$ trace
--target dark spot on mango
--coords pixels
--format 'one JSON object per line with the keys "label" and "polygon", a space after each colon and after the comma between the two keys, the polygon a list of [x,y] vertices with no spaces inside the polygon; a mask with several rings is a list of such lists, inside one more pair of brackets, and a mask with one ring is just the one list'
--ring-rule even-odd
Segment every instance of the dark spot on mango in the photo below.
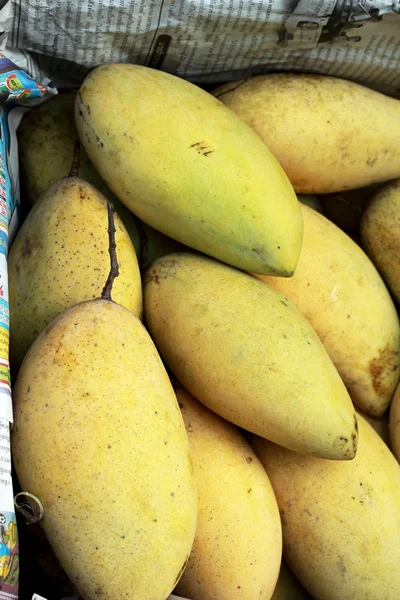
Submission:
{"label": "dark spot on mango", "polygon": [[388,375],[395,371],[399,368],[399,351],[392,348],[386,348],[379,351],[379,356],[371,361],[369,365],[369,370],[373,388],[378,395],[379,396],[385,396],[391,393],[394,389],[395,380]]}
{"label": "dark spot on mango", "polygon": [[32,252],[32,245],[31,238],[28,236],[26,236],[23,243],[21,250],[21,256],[26,257],[24,256],[29,256]]}
{"label": "dark spot on mango", "polygon": [[344,558],[343,556],[339,556],[336,565],[338,569],[344,578],[344,575],[347,571],[347,569],[344,563]]}

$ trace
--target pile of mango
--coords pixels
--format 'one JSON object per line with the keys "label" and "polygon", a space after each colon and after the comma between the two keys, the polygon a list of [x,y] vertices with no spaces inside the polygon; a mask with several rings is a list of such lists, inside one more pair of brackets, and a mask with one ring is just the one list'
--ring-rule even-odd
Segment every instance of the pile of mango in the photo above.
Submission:
{"label": "pile of mango", "polygon": [[22,198],[29,211],[9,251],[11,331],[10,351],[14,400],[13,458],[21,490],[35,496],[45,512],[40,524],[62,568],[84,600],[165,600],[172,592],[191,600],[400,600],[400,391],[396,393],[400,363],[400,102],[346,80],[303,74],[270,74],[222,86],[211,93],[170,74],[135,65],[103,65],[89,73],[78,92],[63,92],[24,116],[19,132]]}

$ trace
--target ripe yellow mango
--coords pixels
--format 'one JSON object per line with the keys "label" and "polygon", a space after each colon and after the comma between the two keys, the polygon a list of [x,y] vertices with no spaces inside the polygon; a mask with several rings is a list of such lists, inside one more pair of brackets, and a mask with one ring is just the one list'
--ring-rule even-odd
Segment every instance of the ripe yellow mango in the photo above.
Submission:
{"label": "ripe yellow mango", "polygon": [[393,302],[385,285],[373,264],[359,246],[330,221],[306,206],[302,206],[304,225],[304,241],[298,266],[293,277],[285,280],[274,277],[260,277],[268,284],[287,296],[312,325],[328,352],[350,393],[353,400],[363,411],[379,417],[387,410],[399,378],[400,354],[400,328],[399,321]]}
{"label": "ripe yellow mango", "polygon": [[400,596],[400,579],[399,575],[400,553],[400,466],[375,430],[359,415],[359,445],[355,460],[347,462],[330,461],[295,453],[259,438],[253,440],[252,445],[266,469],[276,494],[280,511],[283,531],[284,557],[296,576],[313,597],[322,600],[398,600]]}
{"label": "ripe yellow mango", "polygon": [[181,575],[193,544],[197,515],[197,496],[190,459],[188,440],[176,397],[156,349],[143,325],[130,311],[113,302],[97,299],[76,305],[52,321],[31,347],[18,374],[14,390],[14,423],[12,446],[15,467],[22,489],[35,495],[42,502],[44,509],[43,528],[63,568],[85,600],[120,600],[128,594],[131,600],[165,600]]}
{"label": "ripe yellow mango", "polygon": [[354,457],[357,445],[354,408],[348,394],[324,347],[307,321],[283,295],[253,276],[204,256],[181,253],[162,257],[146,272],[144,280],[144,300],[146,323],[161,354],[182,385],[201,402],[228,421],[292,449],[333,459],[346,460]]}
{"label": "ripe yellow mango", "polygon": [[188,563],[176,589],[178,595],[195,600],[253,600],[257,598],[271,598],[279,574],[282,552],[282,533],[279,512],[274,493],[265,471],[249,445],[236,427],[211,412],[182,389],[176,389],[176,395],[184,419],[190,447],[195,481],[197,486],[199,506],[196,535]]}
{"label": "ripe yellow mango", "polygon": [[390,411],[389,424],[390,438],[391,448],[394,454],[400,463],[400,383],[395,393],[391,406]]}
{"label": "ripe yellow mango", "polygon": [[[75,304],[98,297],[106,281],[109,269],[107,200],[92,186],[79,178],[64,178],[52,185],[39,203],[35,204],[20,228],[10,250],[8,263],[9,275],[9,290],[11,321],[10,336],[10,357],[13,367],[16,371],[25,354],[37,336],[53,318]],[[114,282],[113,299],[140,317],[142,312],[142,287],[136,254],[131,240],[121,220],[116,214],[115,219],[117,251],[120,275]]]}
{"label": "ripe yellow mango", "polygon": [[371,199],[362,216],[360,228],[363,247],[385,280],[396,301],[400,304],[400,178],[383,186]]}
{"label": "ripe yellow mango", "polygon": [[[358,188],[400,177],[400,101],[386,96],[356,83],[338,78],[309,74],[281,73],[260,76],[223,85],[213,91],[214,95],[252,127],[275,155],[288,176],[297,193],[323,194]],[[359,115],[368,113],[368,127]]]}
{"label": "ripe yellow mango", "polygon": [[[76,102],[76,122],[80,138],[92,162],[106,183],[127,207],[142,220],[168,236],[202,252],[245,270],[290,277],[296,266],[302,241],[302,221],[297,199],[292,187],[276,159],[250,127],[210,94],[183,79],[161,71],[133,64],[108,64],[92,70],[82,84]],[[114,95],[110,103],[110,90],[119,90],[123,84],[123,93]]]}
{"label": "ripe yellow mango", "polygon": [[[68,176],[73,162],[75,145],[79,138],[74,119],[74,107],[77,91],[64,90],[24,115],[17,132],[18,138],[21,191],[23,202],[32,205],[36,203],[52,184],[60,179]],[[138,256],[140,255],[140,238],[134,216],[106,186],[92,165],[82,144],[79,153],[79,166],[77,175],[95,187],[113,204],[118,215],[123,222],[131,238]]]}

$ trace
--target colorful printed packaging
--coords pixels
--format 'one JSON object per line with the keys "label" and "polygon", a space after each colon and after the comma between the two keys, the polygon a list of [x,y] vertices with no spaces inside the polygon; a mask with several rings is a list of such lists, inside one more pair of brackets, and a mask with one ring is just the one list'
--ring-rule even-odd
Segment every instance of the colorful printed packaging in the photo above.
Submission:
{"label": "colorful printed packaging", "polygon": [[14,508],[14,498],[11,472],[10,427],[13,422],[9,362],[9,318],[7,257],[9,240],[13,238],[18,228],[19,212],[18,156],[16,138],[16,129],[24,113],[29,107],[37,105],[56,92],[55,88],[37,83],[0,52],[0,600],[16,600],[18,596],[19,556],[17,527]]}

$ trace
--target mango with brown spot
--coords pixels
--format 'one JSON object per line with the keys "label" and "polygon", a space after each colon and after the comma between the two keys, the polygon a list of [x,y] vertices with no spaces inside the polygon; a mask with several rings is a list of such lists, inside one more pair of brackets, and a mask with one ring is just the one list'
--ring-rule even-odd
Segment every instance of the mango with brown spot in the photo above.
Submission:
{"label": "mango with brown spot", "polygon": [[[109,271],[107,200],[98,190],[81,179],[72,177],[62,179],[52,185],[39,202],[35,204],[19,230],[10,250],[8,264],[11,323],[10,332],[10,355],[12,368],[16,372],[30,346],[42,330],[58,315],[75,304],[100,296]],[[116,240],[120,273],[114,284],[114,299],[140,317],[142,313],[142,286],[136,253],[127,231],[120,218],[115,214]]]}
{"label": "mango with brown spot", "polygon": [[400,596],[400,579],[399,575],[400,553],[400,466],[374,429],[359,415],[359,445],[355,460],[348,462],[339,462],[316,458],[292,452],[260,438],[253,437],[252,446],[263,464],[274,488],[281,514],[283,533],[283,555],[290,568],[312,597],[321,600],[398,600]]}
{"label": "mango with brown spot", "polygon": [[375,266],[359,246],[348,236],[326,218],[306,206],[301,206],[304,224],[304,238],[300,259],[294,276],[288,279],[260,276],[265,282],[287,296],[312,325],[329,354],[344,382],[355,404],[365,412],[379,417],[387,410],[399,378],[400,354],[400,327],[398,315],[389,293]]}
{"label": "mango with brown spot", "polygon": [[[400,101],[353,82],[338,78],[312,74],[288,73],[280,73],[260,76],[225,84],[214,90],[213,94],[242,118],[263,140],[277,158],[290,180],[296,192],[306,194],[325,194],[359,188],[400,177]],[[368,112],[368,127],[360,116]]]}
{"label": "mango with brown spot", "polygon": [[207,407],[230,422],[297,451],[339,460],[352,460],[357,450],[357,435],[354,409],[347,391],[324,347],[307,321],[283,295],[255,277],[205,256],[180,252],[161,258],[146,272],[144,283],[144,299],[146,324],[163,358],[184,387]]}
{"label": "mango with brown spot", "polygon": [[[92,163],[108,186],[129,209],[142,220],[169,237],[236,267],[261,273],[273,273],[279,276],[291,276],[296,266],[302,241],[302,222],[297,199],[290,182],[276,159],[263,142],[246,123],[207,92],[179,77],[155,69],[133,64],[107,64],[92,70],[82,84],[77,97],[75,116],[80,138]],[[119,89],[123,81],[124,93],[114,97],[110,104],[110,89]]]}

